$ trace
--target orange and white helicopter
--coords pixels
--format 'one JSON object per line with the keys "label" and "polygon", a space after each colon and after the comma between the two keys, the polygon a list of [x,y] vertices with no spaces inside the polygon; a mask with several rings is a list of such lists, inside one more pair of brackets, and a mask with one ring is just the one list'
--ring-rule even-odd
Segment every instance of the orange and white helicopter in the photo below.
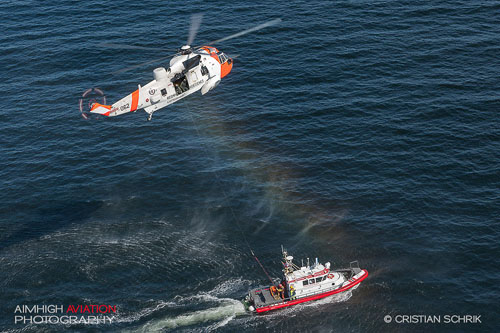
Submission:
{"label": "orange and white helicopter", "polygon": [[[85,119],[93,114],[112,117],[142,109],[149,114],[148,120],[151,120],[153,113],[197,91],[201,91],[202,96],[217,86],[221,80],[231,72],[233,65],[233,59],[217,49],[212,45],[255,31],[277,24],[281,19],[275,19],[226,37],[210,42],[208,46],[201,46],[193,49],[191,45],[201,23],[202,15],[198,14],[191,17],[191,24],[187,44],[180,48],[170,61],[169,68],[159,67],[153,70],[154,80],[143,86],[139,85],[138,89],[111,105],[105,105],[105,97],[102,105],[95,100],[89,104],[90,110],[83,111],[81,99],[80,101],[80,110]],[[156,50],[153,48],[129,45],[104,43],[100,46],[124,49]],[[121,73],[154,62],[160,62],[170,57],[168,56],[114,72]],[[100,92],[98,89],[93,89]]]}

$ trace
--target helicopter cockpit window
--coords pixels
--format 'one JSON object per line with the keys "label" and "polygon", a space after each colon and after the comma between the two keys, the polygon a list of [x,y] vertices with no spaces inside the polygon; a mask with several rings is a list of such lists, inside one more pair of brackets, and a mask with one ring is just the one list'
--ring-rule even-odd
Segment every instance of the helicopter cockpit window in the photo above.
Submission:
{"label": "helicopter cockpit window", "polygon": [[219,58],[219,60],[221,64],[225,63],[228,59],[228,57],[222,52],[221,52],[217,54]]}

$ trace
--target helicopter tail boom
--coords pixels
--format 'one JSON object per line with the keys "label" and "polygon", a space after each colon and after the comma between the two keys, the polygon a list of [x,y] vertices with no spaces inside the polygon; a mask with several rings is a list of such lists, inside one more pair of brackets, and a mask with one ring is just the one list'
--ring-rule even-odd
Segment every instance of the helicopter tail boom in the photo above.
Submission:
{"label": "helicopter tail boom", "polygon": [[93,103],[90,110],[91,113],[101,114],[99,115],[109,116],[111,111],[111,106],[109,105],[105,105],[97,103]]}
{"label": "helicopter tail boom", "polygon": [[118,101],[111,105],[105,105],[97,103],[93,104],[89,112],[97,114],[111,117],[120,115],[125,113],[132,112],[136,111],[138,109],[139,99],[139,88],[137,90]]}

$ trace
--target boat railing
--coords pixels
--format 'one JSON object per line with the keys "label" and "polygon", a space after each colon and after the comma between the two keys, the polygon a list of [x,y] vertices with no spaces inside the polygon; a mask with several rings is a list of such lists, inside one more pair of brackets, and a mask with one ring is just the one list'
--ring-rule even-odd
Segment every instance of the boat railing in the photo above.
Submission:
{"label": "boat railing", "polygon": [[[319,289],[313,292],[305,293],[307,294],[302,294],[299,296],[296,295],[292,297],[291,296],[289,297],[276,299],[276,302],[270,303],[272,304],[276,304],[286,302],[292,300],[300,299],[315,295],[315,294],[319,294],[324,293],[335,290],[341,288],[342,285],[338,285],[338,286],[326,288],[324,289]],[[263,304],[259,307],[267,306],[270,304]],[[262,289],[258,291],[264,292],[267,289]]]}
{"label": "boat railing", "polygon": [[[344,285],[340,285],[334,286],[327,288],[322,289],[322,288],[304,294],[296,295],[292,297],[290,296],[282,299],[280,298],[275,300],[277,301],[269,304],[277,304],[293,300],[305,298],[317,294],[325,293],[331,291],[341,288]],[[349,280],[356,274],[360,271],[359,265],[358,261],[350,262],[350,268],[342,269],[338,269],[334,271],[338,272],[342,272],[349,273],[347,280]],[[263,286],[258,288],[254,289],[255,293],[269,291],[269,286]],[[265,303],[258,307],[270,305]]]}
{"label": "boat railing", "polygon": [[352,269],[356,268],[360,269],[359,264],[359,263],[357,260],[355,261],[350,262],[350,268]]}
{"label": "boat railing", "polygon": [[350,269],[352,270],[352,274],[355,275],[361,272],[361,269],[360,269],[358,261],[357,260],[355,261],[350,262]]}

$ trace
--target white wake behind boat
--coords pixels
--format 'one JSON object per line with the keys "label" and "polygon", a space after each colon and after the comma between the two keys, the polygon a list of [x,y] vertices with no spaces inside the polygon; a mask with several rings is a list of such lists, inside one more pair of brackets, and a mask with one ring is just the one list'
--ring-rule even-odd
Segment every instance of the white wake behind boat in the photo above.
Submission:
{"label": "white wake behind boat", "polygon": [[282,282],[277,286],[270,286],[254,289],[250,291],[243,301],[246,308],[249,312],[261,313],[323,298],[332,295],[337,294],[356,289],[360,284],[368,275],[368,271],[364,269],[360,269],[357,261],[351,262],[349,268],[332,270],[330,262],[323,264],[319,263],[317,257],[313,264],[300,267],[293,263],[293,257],[288,255],[287,251],[282,249],[283,259],[283,275]]}

